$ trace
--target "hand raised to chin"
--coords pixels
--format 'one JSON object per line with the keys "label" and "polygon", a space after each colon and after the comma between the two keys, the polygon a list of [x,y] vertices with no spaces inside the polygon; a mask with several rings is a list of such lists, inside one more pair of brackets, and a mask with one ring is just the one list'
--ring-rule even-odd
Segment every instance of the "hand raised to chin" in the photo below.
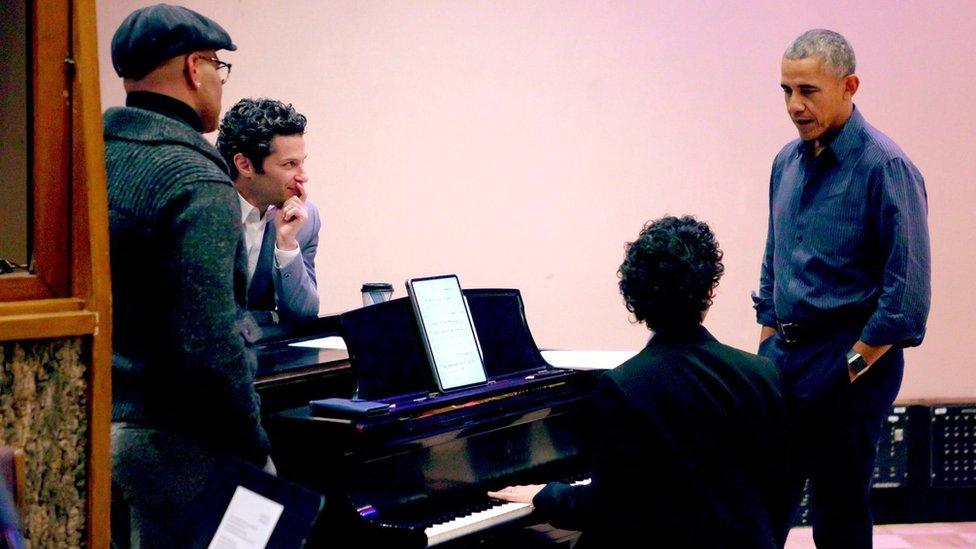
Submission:
{"label": "hand raised to chin", "polygon": [[300,186],[301,196],[293,196],[289,198],[279,207],[274,211],[274,218],[276,234],[276,247],[281,250],[292,250],[298,247],[296,236],[298,231],[308,218],[308,213],[304,201],[306,196],[303,188]]}

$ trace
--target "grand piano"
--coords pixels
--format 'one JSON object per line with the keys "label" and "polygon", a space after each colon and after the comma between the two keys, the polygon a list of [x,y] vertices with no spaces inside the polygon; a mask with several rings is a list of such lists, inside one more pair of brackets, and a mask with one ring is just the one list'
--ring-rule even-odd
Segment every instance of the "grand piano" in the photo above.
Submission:
{"label": "grand piano", "polygon": [[331,396],[349,396],[354,392],[355,382],[347,351],[340,349],[299,346],[305,342],[327,336],[338,335],[340,329],[338,315],[317,318],[267,326],[262,326],[260,338],[253,347],[257,357],[258,367],[255,380],[255,388],[261,399],[261,408],[265,421],[275,413],[287,409],[306,405],[310,400]]}
{"label": "grand piano", "polygon": [[516,529],[531,523],[531,506],[491,501],[484,492],[511,484],[583,481],[589,474],[578,429],[595,381],[590,373],[552,368],[541,356],[527,325],[519,291],[486,289],[464,291],[481,345],[489,380],[484,386],[445,393],[438,392],[424,352],[409,302],[405,297],[339,315],[338,330],[345,339],[354,387],[344,396],[389,403],[389,412],[374,416],[316,415],[307,404],[276,412],[266,419],[279,475],[326,494],[326,509],[309,544],[316,546],[343,547],[377,543],[385,547],[467,546],[479,544],[506,529]]}

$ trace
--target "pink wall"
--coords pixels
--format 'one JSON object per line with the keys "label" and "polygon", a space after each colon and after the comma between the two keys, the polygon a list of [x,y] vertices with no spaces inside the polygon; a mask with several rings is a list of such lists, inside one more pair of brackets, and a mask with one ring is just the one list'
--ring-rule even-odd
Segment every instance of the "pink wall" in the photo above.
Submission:
{"label": "pink wall", "polygon": [[[779,86],[779,58],[790,40],[805,29],[821,25],[847,35],[856,50],[862,84],[856,102],[864,115],[901,145],[926,176],[933,238],[933,306],[926,343],[910,352],[902,397],[976,397],[970,354],[976,297],[971,280],[976,184],[976,107],[970,93],[976,86],[976,5],[966,2],[823,1],[816,3],[755,2],[419,1],[319,1],[197,0],[185,4],[220,21],[241,49],[223,54],[235,67],[224,92],[225,107],[243,96],[269,96],[289,101],[308,116],[310,195],[326,217],[317,264],[323,312],[337,312],[360,305],[359,286],[364,281],[393,281],[402,297],[406,277],[445,272],[458,272],[465,287],[519,287],[525,297],[530,324],[541,347],[638,349],[648,335],[644,328],[630,324],[615,285],[624,242],[634,238],[645,220],[667,214],[691,213],[713,224],[725,251],[727,273],[706,324],[722,341],[752,349],[758,333],[748,293],[756,287],[765,234],[768,173],[772,157],[796,133],[786,116]],[[108,61],[111,35],[124,16],[144,2],[98,2],[103,106],[121,104],[124,95]]]}

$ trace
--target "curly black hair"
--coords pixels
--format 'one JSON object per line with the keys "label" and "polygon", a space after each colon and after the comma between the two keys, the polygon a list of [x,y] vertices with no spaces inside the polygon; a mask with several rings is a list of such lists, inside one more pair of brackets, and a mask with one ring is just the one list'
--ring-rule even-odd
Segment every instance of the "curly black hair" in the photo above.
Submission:
{"label": "curly black hair", "polygon": [[232,180],[238,175],[233,159],[237,153],[241,153],[252,162],[259,174],[263,172],[263,161],[270,153],[270,142],[277,135],[304,135],[307,118],[295,110],[292,105],[268,98],[253,99],[245,98],[237,102],[224,116],[220,124],[216,145],[229,167]]}
{"label": "curly black hair", "polygon": [[713,233],[707,224],[689,216],[678,217],[667,216],[645,224],[637,240],[627,244],[625,259],[618,271],[620,287],[627,309],[656,333],[686,331],[700,324],[705,311],[712,303],[713,290],[724,272],[723,255]]}

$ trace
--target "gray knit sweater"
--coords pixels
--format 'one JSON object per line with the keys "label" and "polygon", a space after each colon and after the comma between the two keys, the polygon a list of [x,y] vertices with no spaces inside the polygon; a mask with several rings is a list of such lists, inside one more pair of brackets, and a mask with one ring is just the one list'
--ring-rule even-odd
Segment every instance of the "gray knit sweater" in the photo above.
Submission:
{"label": "gray knit sweater", "polygon": [[113,296],[113,420],[178,431],[263,466],[268,452],[268,438],[260,424],[259,403],[253,384],[256,362],[241,336],[238,305],[234,298],[235,270],[243,267],[237,250],[241,237],[239,204],[224,162],[215,148],[185,123],[138,107],[111,108],[104,114]]}

